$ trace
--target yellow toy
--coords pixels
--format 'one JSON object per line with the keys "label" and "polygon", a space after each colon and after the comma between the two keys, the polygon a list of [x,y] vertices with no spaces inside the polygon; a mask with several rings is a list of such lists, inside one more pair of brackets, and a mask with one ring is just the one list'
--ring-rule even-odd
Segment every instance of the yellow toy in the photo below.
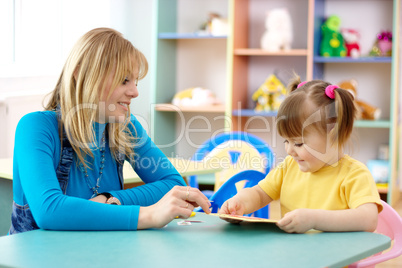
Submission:
{"label": "yellow toy", "polygon": [[215,95],[211,90],[200,87],[196,87],[192,88],[186,89],[175,94],[173,99],[172,100],[172,104],[176,105],[177,106],[200,106],[220,104],[219,100],[217,99]]}
{"label": "yellow toy", "polygon": [[286,95],[286,88],[278,78],[272,73],[265,81],[252,96],[252,98],[256,103],[255,111],[277,111],[280,105],[284,99]]}

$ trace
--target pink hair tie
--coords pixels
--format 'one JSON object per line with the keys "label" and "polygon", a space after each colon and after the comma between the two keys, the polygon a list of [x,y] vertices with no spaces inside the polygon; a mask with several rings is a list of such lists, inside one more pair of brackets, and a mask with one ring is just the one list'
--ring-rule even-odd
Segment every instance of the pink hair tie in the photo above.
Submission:
{"label": "pink hair tie", "polygon": [[335,94],[334,90],[338,88],[340,88],[336,85],[330,85],[325,88],[325,93],[329,98],[333,99],[335,98]]}
{"label": "pink hair tie", "polygon": [[302,87],[305,83],[306,85],[307,81],[303,81],[305,82],[300,82],[302,83],[298,84],[297,88]]}

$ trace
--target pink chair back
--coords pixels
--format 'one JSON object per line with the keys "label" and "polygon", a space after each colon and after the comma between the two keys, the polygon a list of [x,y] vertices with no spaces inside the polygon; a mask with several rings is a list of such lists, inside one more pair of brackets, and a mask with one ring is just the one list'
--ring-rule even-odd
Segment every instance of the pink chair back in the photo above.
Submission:
{"label": "pink chair back", "polygon": [[399,214],[386,202],[382,201],[383,209],[378,218],[378,223],[376,233],[384,234],[389,237],[393,240],[392,248],[388,251],[383,252],[379,254],[371,256],[367,258],[347,266],[351,268],[370,267],[375,267],[375,263],[376,264],[398,257],[402,254],[402,220]]}

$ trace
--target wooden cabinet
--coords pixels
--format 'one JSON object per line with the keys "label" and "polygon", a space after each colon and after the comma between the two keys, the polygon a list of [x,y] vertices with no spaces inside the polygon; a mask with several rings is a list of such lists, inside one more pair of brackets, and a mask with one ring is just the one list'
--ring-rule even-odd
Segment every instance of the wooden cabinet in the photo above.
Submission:
{"label": "wooden cabinet", "polygon": [[[265,139],[275,151],[277,161],[281,161],[286,155],[281,137],[276,134],[274,112],[266,113],[257,113],[253,110],[254,104],[250,97],[269,74],[277,74],[281,80],[287,82],[293,71],[299,74],[302,80],[322,79],[335,84],[348,79],[356,79],[358,83],[358,98],[382,109],[381,119],[374,121],[362,120],[356,121],[351,150],[346,152],[364,163],[371,159],[377,159],[378,147],[385,144],[389,146],[389,174],[390,182],[388,188],[380,190],[388,195],[388,201],[393,203],[399,192],[397,185],[397,134],[398,108],[397,75],[399,28],[399,1],[385,0],[364,1],[360,0],[343,1],[327,0],[282,1],[242,0],[231,0],[230,4],[232,31],[228,53],[233,65],[229,89],[231,101],[228,116],[232,117],[231,129],[251,132]],[[360,58],[319,57],[320,27],[325,18],[333,14],[338,15],[341,19],[341,27],[357,29],[361,35],[360,43],[362,55]],[[277,53],[269,53],[260,49],[259,41],[264,31],[265,12],[277,7],[287,7],[292,18],[294,38],[291,50]],[[393,57],[367,57],[378,33],[383,30],[393,31]]]}
{"label": "wooden cabinet", "polygon": [[[299,74],[302,80],[310,80],[313,76],[313,37],[314,1],[308,0],[283,1],[239,0],[231,0],[230,5],[230,15],[232,28],[229,40],[228,57],[232,66],[231,80],[229,85],[228,110],[227,116],[232,118],[230,129],[246,131],[254,134],[265,140],[275,152],[276,159],[278,163],[286,157],[282,138],[276,133],[275,120],[276,112],[255,112],[252,95],[270,74],[274,74],[286,84],[288,80],[295,72]],[[292,19],[293,31],[293,40],[291,50],[276,52],[270,52],[260,49],[260,40],[265,30],[265,19],[268,11],[280,7],[287,8]]]}
{"label": "wooden cabinet", "polygon": [[[392,203],[398,198],[397,171],[397,154],[399,118],[398,111],[398,89],[399,48],[400,4],[398,0],[350,0],[346,1],[326,0],[251,0],[201,1],[159,0],[157,1],[155,56],[152,73],[154,77],[153,94],[156,107],[153,111],[153,137],[157,144],[170,156],[191,156],[196,149],[196,145],[221,131],[240,130],[252,133],[264,139],[274,150],[277,163],[286,157],[282,138],[276,133],[275,122],[275,112],[256,113],[251,96],[270,74],[276,74],[285,84],[294,72],[300,75],[302,80],[323,79],[335,84],[348,79],[355,79],[359,82],[357,98],[382,109],[381,120],[371,121],[360,120],[355,123],[355,128],[351,149],[347,153],[365,163],[370,159],[377,159],[378,147],[384,144],[389,145],[389,187],[382,192],[388,193],[388,201]],[[341,27],[357,29],[361,36],[360,43],[362,58],[319,57],[320,29],[321,24],[326,17],[333,14],[338,15],[341,19]],[[291,50],[273,53],[260,49],[260,40],[265,30],[265,20],[267,11],[283,6],[288,9],[292,19],[294,37]],[[210,110],[206,107],[178,110],[168,104],[176,92],[192,86],[211,87],[225,104]],[[228,36],[199,36],[192,34],[196,20],[201,21],[216,8],[229,19],[230,30]],[[378,33],[384,30],[393,31],[393,57],[367,57]],[[192,125],[197,119],[199,124]],[[192,28],[186,28],[190,23]]]}
{"label": "wooden cabinet", "polygon": [[[398,100],[397,70],[399,50],[399,0],[378,0],[368,1],[354,0],[348,1],[316,0],[314,11],[314,42],[313,77],[331,82],[335,84],[348,79],[355,79],[358,83],[357,92],[357,99],[362,100],[381,109],[381,115],[379,120],[358,120],[355,124],[355,130],[352,139],[353,145],[348,153],[364,163],[368,161],[379,157],[379,148],[384,145],[389,147],[388,159],[389,165],[389,180],[388,187],[379,189],[381,193],[388,193],[388,202],[394,203],[399,195],[399,188],[397,184],[397,156]],[[338,15],[341,19],[341,27],[354,29],[360,32],[360,43],[361,57],[357,58],[346,57],[342,58],[330,57],[320,57],[318,49],[320,37],[319,27],[324,18],[334,14]],[[393,53],[391,57],[372,57],[368,56],[374,44],[377,34],[383,31],[393,31]]]}

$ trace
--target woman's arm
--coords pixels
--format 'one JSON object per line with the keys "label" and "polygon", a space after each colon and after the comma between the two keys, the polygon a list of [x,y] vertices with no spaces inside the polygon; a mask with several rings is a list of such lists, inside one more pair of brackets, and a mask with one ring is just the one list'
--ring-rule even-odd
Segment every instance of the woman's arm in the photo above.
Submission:
{"label": "woman's arm", "polygon": [[186,186],[186,185],[182,177],[164,154],[154,143],[147,134],[139,122],[132,115],[131,120],[136,130],[130,128],[133,134],[136,134],[137,138],[136,144],[134,148],[135,157],[131,163],[135,171],[145,183],[145,185],[140,186],[125,190],[111,192],[111,194],[119,199],[123,205],[135,205],[148,206],[156,203],[175,186]]}
{"label": "woman's arm", "polygon": [[372,232],[376,229],[378,217],[378,208],[376,204],[372,203],[366,203],[354,209],[338,210],[303,209],[297,209],[286,214],[277,224],[284,231],[291,233],[303,233],[311,229],[314,229],[322,231],[365,231]]}
{"label": "woman's arm", "polygon": [[63,195],[55,171],[59,157],[60,143],[58,136],[57,121],[55,116],[49,116],[50,113],[33,113],[23,117],[20,121],[16,131],[14,157],[14,200],[21,205],[28,203],[35,220],[40,228],[58,230],[136,230],[139,211],[139,206],[115,206],[93,202],[81,198]]}

